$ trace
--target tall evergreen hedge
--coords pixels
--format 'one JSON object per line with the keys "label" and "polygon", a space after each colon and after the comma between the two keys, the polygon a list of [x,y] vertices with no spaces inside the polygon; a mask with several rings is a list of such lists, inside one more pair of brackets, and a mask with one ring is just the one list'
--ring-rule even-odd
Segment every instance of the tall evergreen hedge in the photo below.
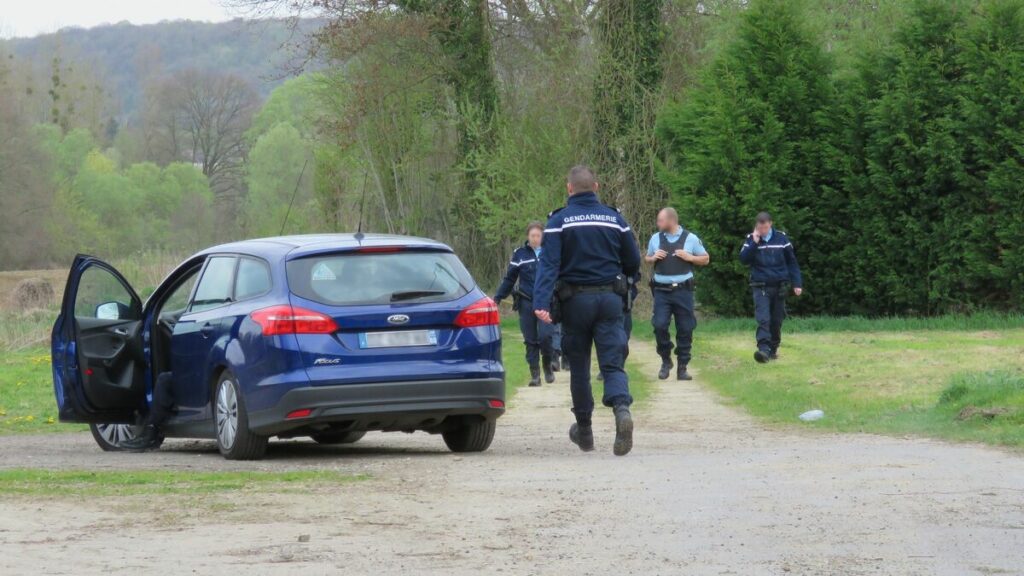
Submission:
{"label": "tall evergreen hedge", "polygon": [[851,70],[839,70],[810,21],[808,5],[790,0],[753,0],[725,45],[706,68],[699,86],[663,108],[657,131],[667,154],[661,172],[686,225],[706,240],[714,265],[701,271],[699,299],[722,315],[750,312],[744,271],[736,255],[756,211],[771,210],[778,226],[792,237],[805,272],[806,296],[797,304],[801,310],[839,314],[930,314],[986,308],[1020,308],[1024,301],[1024,60],[1024,0],[992,0],[979,4],[956,0],[915,0],[909,4],[892,38],[861,44]]}

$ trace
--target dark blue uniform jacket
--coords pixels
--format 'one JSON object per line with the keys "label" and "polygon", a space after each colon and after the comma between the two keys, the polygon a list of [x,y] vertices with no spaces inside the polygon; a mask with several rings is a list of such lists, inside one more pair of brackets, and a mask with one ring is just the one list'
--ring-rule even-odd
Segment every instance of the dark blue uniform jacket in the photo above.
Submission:
{"label": "dark blue uniform jacket", "polygon": [[639,272],[640,254],[630,226],[618,211],[601,203],[594,192],[580,192],[570,196],[566,206],[552,213],[545,230],[534,295],[534,307],[548,310],[556,281],[560,279],[568,284],[594,286],[611,284],[620,273],[632,277]]}
{"label": "dark blue uniform jacket", "polygon": [[527,299],[532,299],[534,289],[538,260],[534,249],[527,243],[515,250],[509,262],[506,274],[495,296],[496,301],[510,296],[517,281],[519,282],[519,293]]}
{"label": "dark blue uniform jacket", "polygon": [[752,235],[748,235],[740,252],[740,259],[742,263],[750,267],[750,281],[756,283],[764,283],[770,285],[777,285],[787,281],[795,288],[802,287],[802,277],[792,244],[785,233],[773,229],[770,239],[766,240],[762,238],[760,242],[754,243]]}

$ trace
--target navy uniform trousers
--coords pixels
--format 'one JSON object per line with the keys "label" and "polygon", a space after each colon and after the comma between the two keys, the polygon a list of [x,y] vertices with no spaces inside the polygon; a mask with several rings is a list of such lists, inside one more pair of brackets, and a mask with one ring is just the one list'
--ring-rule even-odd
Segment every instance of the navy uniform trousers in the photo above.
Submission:
{"label": "navy uniform trousers", "polygon": [[783,322],[786,316],[785,300],[788,288],[786,285],[760,286],[752,287],[752,291],[755,310],[755,317],[757,324],[756,336],[758,349],[764,353],[773,354],[777,352],[781,342],[781,331]]}
{"label": "navy uniform trousers", "polygon": [[691,289],[678,288],[671,291],[652,289],[654,304],[652,324],[656,338],[658,354],[665,360],[669,360],[673,351],[673,345],[669,331],[673,318],[675,322],[676,334],[675,352],[678,357],[678,365],[682,367],[687,366],[691,359],[693,336],[697,321],[694,311],[694,293]]}
{"label": "navy uniform trousers", "polygon": [[622,297],[612,292],[579,292],[562,304],[562,350],[569,362],[571,376],[570,385],[574,413],[581,424],[587,424],[594,408],[594,400],[591,387],[590,374],[592,347],[596,349],[599,368],[604,377],[604,390],[602,402],[605,406],[630,405],[633,400],[629,393],[627,376],[624,370],[624,357],[627,341],[624,325]]}
{"label": "navy uniform trousers", "polygon": [[526,359],[529,367],[537,367],[540,363],[540,356],[551,358],[553,354],[553,345],[554,327],[539,320],[535,315],[532,301],[524,298],[519,302],[519,324],[526,348]]}

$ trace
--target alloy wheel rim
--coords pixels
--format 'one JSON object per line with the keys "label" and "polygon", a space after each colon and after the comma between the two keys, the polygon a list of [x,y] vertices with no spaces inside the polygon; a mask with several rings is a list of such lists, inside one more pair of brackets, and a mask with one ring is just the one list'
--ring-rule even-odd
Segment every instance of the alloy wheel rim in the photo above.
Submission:
{"label": "alloy wheel rim", "polygon": [[224,380],[219,388],[217,400],[217,412],[216,416],[218,439],[223,448],[230,449],[233,445],[237,434],[238,422],[238,405],[236,392],[230,381]]}
{"label": "alloy wheel rim", "polygon": [[133,439],[138,436],[138,430],[136,426],[129,424],[96,424],[97,431],[104,440],[104,441],[113,446],[120,446],[121,443]]}

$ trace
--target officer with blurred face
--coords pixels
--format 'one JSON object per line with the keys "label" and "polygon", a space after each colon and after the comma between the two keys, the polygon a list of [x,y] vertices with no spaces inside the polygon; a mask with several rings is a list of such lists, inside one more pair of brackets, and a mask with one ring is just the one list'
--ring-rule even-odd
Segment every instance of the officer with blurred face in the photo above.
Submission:
{"label": "officer with blurred face", "polygon": [[546,225],[534,296],[535,314],[545,322],[551,322],[555,301],[560,308],[563,330],[562,350],[569,362],[572,400],[576,422],[569,430],[570,439],[584,451],[594,450],[592,419],[594,404],[590,379],[591,348],[596,347],[600,371],[604,376],[603,405],[613,408],[616,424],[616,435],[613,451],[615,455],[626,455],[632,448],[633,422],[630,411],[632,400],[624,367],[626,336],[623,324],[623,315],[629,292],[627,279],[638,274],[640,255],[630,227],[621,214],[600,202],[597,196],[599,186],[591,170],[585,166],[577,166],[570,171],[567,184],[569,198],[566,206],[554,212]]}
{"label": "officer with blurred face", "polygon": [[499,302],[510,295],[514,296],[514,308],[519,314],[519,324],[526,348],[526,358],[531,374],[530,387],[540,386],[541,358],[543,358],[543,372],[546,383],[553,383],[555,379],[553,372],[553,340],[554,330],[551,325],[540,321],[534,313],[533,296],[537,263],[542,250],[541,245],[544,227],[540,222],[531,222],[527,227],[527,241],[512,254],[505,276],[494,297],[495,302]]}
{"label": "officer with blurred face", "polygon": [[691,358],[693,334],[696,324],[694,309],[694,266],[707,266],[710,258],[698,237],[680,226],[677,211],[669,206],[661,210],[657,217],[657,232],[650,239],[645,260],[654,264],[654,275],[650,284],[654,303],[652,322],[657,343],[657,350],[662,359],[662,365],[658,377],[663,380],[668,378],[673,366],[672,359],[673,345],[669,329],[674,318],[676,333],[675,351],[678,359],[677,380],[692,380],[686,369]]}
{"label": "officer with blurred face", "polygon": [[773,228],[772,217],[766,211],[757,214],[754,231],[747,236],[740,252],[740,261],[750,268],[750,285],[752,290],[755,309],[757,350],[754,354],[755,361],[765,363],[778,358],[777,354],[781,341],[781,328],[786,314],[785,299],[790,288],[797,297],[802,296],[802,277],[792,244],[786,234]]}

